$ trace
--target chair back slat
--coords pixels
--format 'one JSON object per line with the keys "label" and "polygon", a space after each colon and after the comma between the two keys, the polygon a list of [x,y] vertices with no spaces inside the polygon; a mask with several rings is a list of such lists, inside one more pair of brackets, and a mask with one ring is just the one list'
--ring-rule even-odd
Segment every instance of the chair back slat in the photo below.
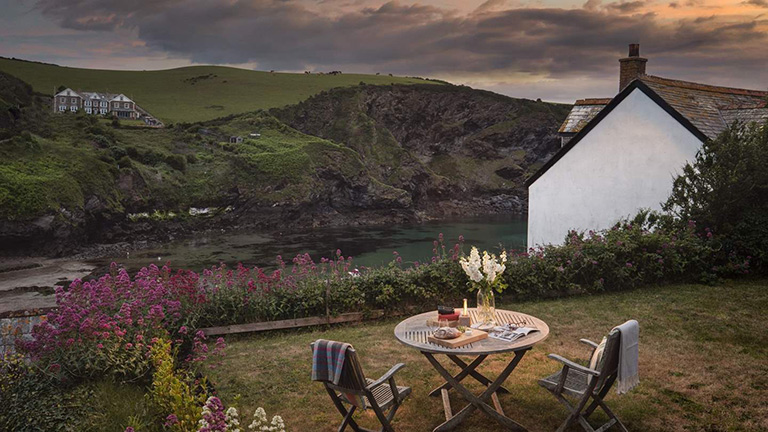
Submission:
{"label": "chair back slat", "polygon": [[611,385],[615,379],[618,372],[618,368],[620,351],[620,342],[621,332],[615,329],[614,328],[609,334],[606,340],[606,344],[604,349],[602,366],[599,371],[600,375],[594,392],[599,392],[605,384]]}

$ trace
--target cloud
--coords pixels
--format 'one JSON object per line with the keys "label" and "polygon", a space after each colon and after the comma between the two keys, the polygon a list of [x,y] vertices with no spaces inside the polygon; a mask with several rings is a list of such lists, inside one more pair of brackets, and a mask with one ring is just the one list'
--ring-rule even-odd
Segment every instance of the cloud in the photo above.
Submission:
{"label": "cloud", "polygon": [[743,4],[757,6],[759,7],[768,8],[768,0],[748,0],[743,2]]}
{"label": "cloud", "polygon": [[583,8],[586,10],[593,11],[597,11],[600,7],[602,4],[602,0],[588,0],[584,3]]}
{"label": "cloud", "polygon": [[472,13],[481,13],[495,11],[499,10],[503,10],[507,4],[507,0],[487,0],[475,9]]}
{"label": "cloud", "polygon": [[619,13],[623,13],[624,14],[638,12],[646,6],[646,2],[642,0],[636,1],[625,1],[610,3],[604,7],[609,10]]}
{"label": "cloud", "polygon": [[500,0],[488,0],[473,11],[464,13],[429,5],[393,1],[374,6],[369,2],[347,2],[345,8],[327,14],[313,2],[266,0],[215,2],[203,0],[38,0],[35,9],[63,27],[83,31],[120,32],[134,34],[148,49],[200,63],[247,64],[263,69],[290,70],[350,70],[428,76],[506,76],[512,81],[520,75],[559,80],[588,76],[614,80],[618,57],[624,55],[628,43],[641,42],[651,70],[658,64],[675,71],[672,75],[680,78],[713,74],[729,75],[723,69],[740,72],[764,81],[768,78],[764,48],[768,42],[768,22],[744,16],[714,16],[703,21],[693,18],[669,19],[652,12],[651,1],[623,1],[604,4],[599,0],[589,0],[578,9],[512,7]]}

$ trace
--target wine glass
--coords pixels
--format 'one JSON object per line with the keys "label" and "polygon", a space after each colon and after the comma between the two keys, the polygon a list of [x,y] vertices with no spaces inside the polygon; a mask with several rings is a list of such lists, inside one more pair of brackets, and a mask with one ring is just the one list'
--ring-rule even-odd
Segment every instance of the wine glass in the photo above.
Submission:
{"label": "wine glass", "polygon": [[439,328],[448,327],[449,327],[449,321],[445,319],[440,319],[439,318],[438,323]]}
{"label": "wine glass", "polygon": [[438,330],[440,326],[438,320],[436,319],[427,319],[427,326],[429,329],[431,334],[433,334]]}

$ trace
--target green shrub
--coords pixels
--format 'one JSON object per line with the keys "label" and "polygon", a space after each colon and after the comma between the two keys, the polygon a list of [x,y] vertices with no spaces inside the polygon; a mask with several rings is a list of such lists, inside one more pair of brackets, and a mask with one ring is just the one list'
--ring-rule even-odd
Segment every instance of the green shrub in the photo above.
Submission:
{"label": "green shrub", "polygon": [[574,232],[569,233],[563,245],[542,247],[510,258],[504,274],[510,293],[523,298],[557,296],[580,293],[624,290],[647,284],[671,283],[676,281],[707,282],[717,276],[716,261],[716,245],[708,238],[697,235],[694,224],[681,229],[664,229],[659,226],[657,215],[642,211],[634,219],[620,222],[610,229],[586,234]]}
{"label": "green shrub", "polygon": [[56,377],[57,368],[53,367],[46,371],[37,370],[18,357],[4,357],[0,362],[0,400],[2,404],[0,411],[0,430],[11,432],[47,432],[51,431],[76,432],[83,430],[82,422],[88,410],[88,402],[93,396],[87,388],[61,382]]}
{"label": "green shrub", "polygon": [[170,154],[165,156],[165,163],[174,169],[182,172],[186,172],[187,168],[187,159],[184,155],[178,154]]}
{"label": "green shrub", "polygon": [[105,148],[109,147],[112,143],[110,139],[103,135],[98,134],[92,137],[92,141],[100,147]]}
{"label": "green shrub", "polygon": [[201,407],[205,401],[205,394],[196,395],[193,390],[187,383],[183,376],[176,370],[170,341],[162,339],[157,339],[152,347],[150,356],[155,370],[150,391],[146,397],[152,403],[162,419],[161,422],[166,422],[168,429],[177,432],[196,432],[198,423],[201,417]]}
{"label": "green shrub", "polygon": [[768,264],[766,257],[768,234],[765,224],[768,212],[768,171],[765,167],[768,163],[768,122],[764,125],[734,125],[715,139],[704,143],[693,162],[686,165],[681,175],[675,179],[672,194],[663,207],[675,218],[669,222],[683,225],[690,221],[695,221],[699,235],[715,238],[723,246],[722,253],[729,261],[745,259],[756,269],[765,271]]}

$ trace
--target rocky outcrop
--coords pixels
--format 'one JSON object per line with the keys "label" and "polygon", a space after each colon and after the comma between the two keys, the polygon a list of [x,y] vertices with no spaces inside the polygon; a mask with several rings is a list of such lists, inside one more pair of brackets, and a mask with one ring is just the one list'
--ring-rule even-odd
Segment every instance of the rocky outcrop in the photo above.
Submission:
{"label": "rocky outcrop", "polygon": [[[379,180],[409,193],[416,207],[440,213],[444,202],[457,200],[480,205],[467,206],[466,212],[506,211],[524,211],[526,194],[523,184],[524,178],[544,162],[560,145],[555,132],[567,113],[569,106],[508,97],[489,92],[458,86],[417,85],[409,86],[362,86],[325,91],[297,105],[271,111],[275,116],[302,132],[342,143],[358,152],[371,173]],[[449,206],[451,214],[460,210],[455,206]]]}

